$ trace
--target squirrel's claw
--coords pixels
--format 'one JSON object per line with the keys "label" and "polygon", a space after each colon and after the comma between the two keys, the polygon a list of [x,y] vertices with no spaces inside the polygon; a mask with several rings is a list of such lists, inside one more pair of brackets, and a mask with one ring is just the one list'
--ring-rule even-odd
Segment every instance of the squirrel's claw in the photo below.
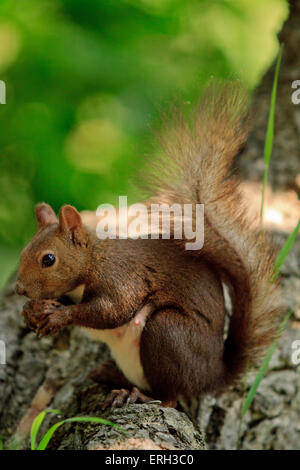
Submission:
{"label": "squirrel's claw", "polygon": [[147,396],[142,393],[137,387],[133,387],[132,391],[125,389],[116,390],[112,390],[105,401],[103,406],[106,408],[110,407],[111,408],[116,408],[124,406],[131,404],[140,403],[162,403],[158,400],[153,400],[153,398]]}

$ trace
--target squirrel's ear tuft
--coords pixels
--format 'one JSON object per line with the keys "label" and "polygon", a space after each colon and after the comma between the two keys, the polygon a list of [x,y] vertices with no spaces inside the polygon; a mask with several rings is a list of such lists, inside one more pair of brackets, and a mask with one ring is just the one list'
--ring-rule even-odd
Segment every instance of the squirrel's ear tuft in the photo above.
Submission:
{"label": "squirrel's ear tuft", "polygon": [[55,213],[51,207],[51,206],[45,203],[40,203],[38,204],[37,204],[35,209],[37,222],[38,222],[38,228],[42,228],[48,225],[54,224],[58,222],[58,220]]}
{"label": "squirrel's ear tuft", "polygon": [[81,246],[87,246],[87,234],[82,224],[81,216],[78,212],[74,207],[69,205],[64,205],[61,209],[59,213],[59,225],[60,231],[65,233],[69,233],[74,243]]}

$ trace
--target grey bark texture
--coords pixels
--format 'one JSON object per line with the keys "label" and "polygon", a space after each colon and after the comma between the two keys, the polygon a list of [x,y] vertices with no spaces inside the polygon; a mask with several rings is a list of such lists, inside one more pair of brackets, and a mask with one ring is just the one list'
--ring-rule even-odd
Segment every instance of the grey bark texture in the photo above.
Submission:
{"label": "grey bark texture", "polygon": [[[300,3],[296,0],[291,0],[290,5],[290,16],[279,35],[280,42],[284,47],[278,82],[278,88],[276,104],[276,113],[274,143],[271,160],[271,168],[269,180],[275,190],[287,188],[292,188],[299,191],[299,182],[296,177],[300,172],[300,105],[292,104],[292,93],[296,90],[292,88],[292,82],[300,79],[300,56],[299,52],[300,36]],[[263,151],[270,104],[270,98],[274,76],[275,64],[269,69],[256,92],[253,102],[253,113],[252,120],[253,130],[240,157],[239,166],[240,173],[243,178],[261,182],[263,178],[264,166]]]}
{"label": "grey bark texture", "polygon": [[[7,284],[0,309],[0,339],[6,343],[6,365],[0,365],[0,433],[7,444],[21,448],[29,448],[28,434],[33,417],[45,407],[58,408],[64,418],[85,415],[102,417],[120,425],[126,430],[126,434],[107,426],[92,424],[67,424],[57,430],[49,445],[50,449],[204,449],[235,449],[239,447],[246,449],[298,449],[300,440],[300,381],[299,366],[292,362],[293,342],[300,339],[300,242],[299,237],[282,271],[282,279],[287,308],[291,309],[292,317],[280,340],[271,362],[270,371],[261,384],[250,409],[241,422],[240,413],[243,397],[242,386],[218,398],[208,397],[201,401],[197,426],[182,412],[153,405],[134,405],[111,412],[103,409],[102,404],[110,388],[96,385],[87,379],[88,372],[107,358],[109,353],[105,346],[89,340],[80,329],[74,328],[67,329],[55,338],[39,338],[25,327],[20,314],[24,300],[14,294],[14,281]],[[294,0],[291,4],[292,13],[281,34],[281,39],[285,44],[283,60],[279,78],[275,140],[271,166],[270,181],[275,189],[290,188],[299,189],[296,177],[300,172],[300,107],[291,103],[292,81],[300,78],[300,57],[298,49],[300,42],[300,3]],[[266,75],[255,97],[254,129],[239,159],[239,171],[245,179],[263,180],[263,148],[274,69],[272,68]],[[59,419],[53,415],[48,415],[41,429],[42,434]],[[277,232],[276,238],[280,246],[287,236]],[[247,389],[253,381],[255,373],[251,372],[247,379]],[[202,434],[201,429],[206,433],[206,445]]]}

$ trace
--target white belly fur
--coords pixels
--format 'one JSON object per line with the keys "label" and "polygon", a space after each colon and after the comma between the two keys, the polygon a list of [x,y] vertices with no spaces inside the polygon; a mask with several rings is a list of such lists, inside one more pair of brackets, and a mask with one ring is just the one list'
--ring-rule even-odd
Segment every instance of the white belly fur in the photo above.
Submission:
{"label": "white belly fur", "polygon": [[[100,330],[84,327],[83,330],[94,340],[101,341],[107,344],[110,348],[112,356],[123,373],[126,378],[132,383],[144,390],[150,391],[150,387],[144,375],[140,357],[140,337],[151,309],[151,305],[146,305],[140,310],[130,322],[120,327],[113,329]],[[78,286],[78,288],[68,294],[71,299],[77,303],[81,300],[84,290],[84,286]]]}

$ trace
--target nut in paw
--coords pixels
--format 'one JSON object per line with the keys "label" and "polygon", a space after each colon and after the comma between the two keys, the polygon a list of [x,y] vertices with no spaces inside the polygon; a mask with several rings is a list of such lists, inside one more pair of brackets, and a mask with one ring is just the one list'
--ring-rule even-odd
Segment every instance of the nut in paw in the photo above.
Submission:
{"label": "nut in paw", "polygon": [[58,302],[50,299],[38,301],[30,301],[26,303],[22,313],[25,319],[27,326],[36,332],[40,336],[52,335],[56,333],[65,326],[71,323],[71,316],[68,308],[62,305]]}

